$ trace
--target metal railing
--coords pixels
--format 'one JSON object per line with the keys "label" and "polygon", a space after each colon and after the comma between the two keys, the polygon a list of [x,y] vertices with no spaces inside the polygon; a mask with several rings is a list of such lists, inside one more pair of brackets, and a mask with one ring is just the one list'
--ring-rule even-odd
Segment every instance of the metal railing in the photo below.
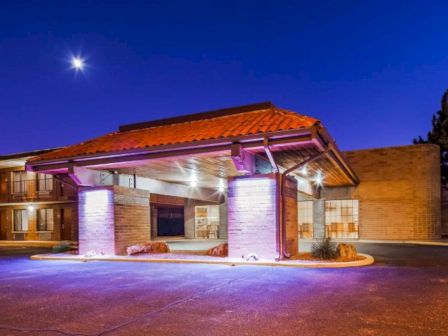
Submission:
{"label": "metal railing", "polygon": [[0,182],[0,202],[22,202],[45,201],[51,201],[73,199],[77,198],[75,194],[60,182],[54,179],[42,179],[36,180],[6,181]]}

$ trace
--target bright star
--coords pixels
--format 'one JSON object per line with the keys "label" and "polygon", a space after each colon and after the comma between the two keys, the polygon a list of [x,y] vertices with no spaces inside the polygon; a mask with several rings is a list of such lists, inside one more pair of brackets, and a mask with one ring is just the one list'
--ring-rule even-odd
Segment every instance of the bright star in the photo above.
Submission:
{"label": "bright star", "polygon": [[72,68],[73,68],[78,71],[82,71],[84,69],[85,65],[84,61],[81,57],[77,56],[76,57],[72,57],[71,64],[72,62]]}

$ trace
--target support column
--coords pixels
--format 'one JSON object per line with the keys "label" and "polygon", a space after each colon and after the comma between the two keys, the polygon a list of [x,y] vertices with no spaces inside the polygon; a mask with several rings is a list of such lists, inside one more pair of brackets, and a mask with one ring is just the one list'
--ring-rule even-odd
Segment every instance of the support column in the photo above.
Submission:
{"label": "support column", "polygon": [[91,187],[79,189],[79,254],[85,254],[91,251],[98,254],[124,254],[128,246],[150,240],[150,223],[149,192],[142,190],[132,189],[116,186],[110,186],[106,187]]}
{"label": "support column", "polygon": [[275,173],[262,175],[242,176],[229,178],[228,183],[228,233],[229,257],[234,258],[246,258],[251,254],[256,254],[258,258],[272,260],[278,257],[277,246],[277,219],[276,184],[277,182]]}

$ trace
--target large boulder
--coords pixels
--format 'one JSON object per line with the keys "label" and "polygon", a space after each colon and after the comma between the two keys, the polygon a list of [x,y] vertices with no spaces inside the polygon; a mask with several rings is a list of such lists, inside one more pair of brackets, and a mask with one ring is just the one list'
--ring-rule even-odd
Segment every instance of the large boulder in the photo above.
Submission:
{"label": "large boulder", "polygon": [[207,250],[206,255],[210,256],[223,257],[227,257],[228,255],[228,244],[226,243],[224,243],[214,247]]}
{"label": "large boulder", "polygon": [[356,260],[357,258],[357,251],[355,246],[351,244],[339,243],[337,247],[337,254],[339,258],[346,260]]}
{"label": "large boulder", "polygon": [[130,246],[127,249],[127,253],[128,255],[132,255],[142,253],[155,253],[153,254],[162,253],[166,253],[171,252],[167,243],[162,241],[154,241],[152,242],[147,242],[143,244],[138,244]]}

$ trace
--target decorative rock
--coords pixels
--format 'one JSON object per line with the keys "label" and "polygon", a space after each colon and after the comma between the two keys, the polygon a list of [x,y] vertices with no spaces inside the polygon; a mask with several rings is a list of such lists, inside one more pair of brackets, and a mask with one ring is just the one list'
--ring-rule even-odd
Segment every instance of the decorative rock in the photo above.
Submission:
{"label": "decorative rock", "polygon": [[206,254],[209,256],[223,257],[227,257],[228,255],[228,244],[226,243],[224,243],[214,247],[207,250]]}
{"label": "decorative rock", "polygon": [[357,260],[357,251],[355,246],[351,244],[339,243],[337,247],[337,254],[341,259],[348,260]]}
{"label": "decorative rock", "polygon": [[171,252],[167,243],[162,241],[156,241],[154,242],[148,242],[144,244],[144,253],[166,253]]}
{"label": "decorative rock", "polygon": [[143,244],[140,244],[129,246],[126,251],[127,251],[127,255],[132,255],[142,253],[166,253],[171,252],[167,243],[162,241],[155,241],[153,242],[147,242]]}
{"label": "decorative rock", "polygon": [[127,246],[126,253],[127,251],[127,255],[132,255],[136,254],[141,253],[144,251],[144,246],[142,245],[133,245],[128,247]]}

